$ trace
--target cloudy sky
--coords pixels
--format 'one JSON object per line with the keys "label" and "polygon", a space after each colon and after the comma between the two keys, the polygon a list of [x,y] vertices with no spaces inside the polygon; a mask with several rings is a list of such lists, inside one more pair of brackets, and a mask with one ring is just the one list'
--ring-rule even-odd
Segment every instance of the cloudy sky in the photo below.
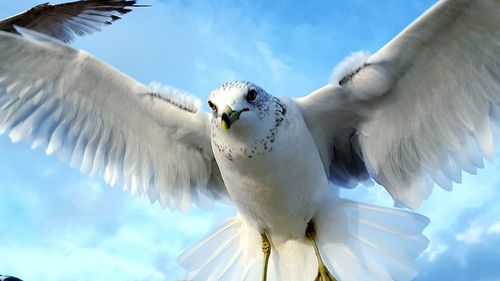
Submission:
{"label": "cloudy sky", "polygon": [[[234,80],[251,80],[276,95],[298,96],[304,95],[328,82],[332,68],[350,52],[363,50],[373,53],[435,2],[428,0],[397,0],[277,1],[251,0],[243,1],[221,0],[217,1],[143,0],[153,8],[139,9],[102,32],[77,40],[74,45],[91,53],[144,83],[155,81],[186,90],[204,100],[211,89],[224,82]],[[175,262],[178,255],[234,213],[232,206],[217,205],[211,213],[193,207],[187,214],[173,213],[122,192],[119,188],[108,188],[100,178],[87,178],[54,157],[47,157],[42,151],[30,149],[27,143],[12,144],[6,136],[0,136],[0,274],[11,274],[27,280],[52,281],[91,280],[157,281],[182,279],[185,273]],[[425,233],[431,240],[430,247],[419,259],[423,271],[417,280],[500,280],[500,160],[485,163],[486,168],[475,176],[463,175],[463,184],[456,185],[452,193],[437,189],[418,211],[432,219]],[[343,195],[360,201],[391,206],[391,200],[381,187],[361,187]],[[43,1],[21,0],[0,0],[0,18],[17,13]]]}

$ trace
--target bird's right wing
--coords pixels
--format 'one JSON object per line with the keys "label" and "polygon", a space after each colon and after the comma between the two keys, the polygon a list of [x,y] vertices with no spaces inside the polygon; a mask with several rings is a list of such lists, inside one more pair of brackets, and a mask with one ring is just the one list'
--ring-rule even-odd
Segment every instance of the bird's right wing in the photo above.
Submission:
{"label": "bird's right wing", "polygon": [[[209,132],[209,114],[200,110],[199,101],[188,97],[171,88],[147,87],[85,53],[43,37],[38,38],[44,41],[0,31],[0,133],[8,133],[13,142],[26,138],[36,147],[43,147],[48,154],[55,153],[85,173],[101,174],[109,185],[122,184],[124,189],[143,196],[148,195],[151,200],[173,209],[179,208],[185,210],[194,201],[200,204],[214,198],[228,197],[212,153]],[[27,36],[37,36],[38,34],[27,31]]]}
{"label": "bird's right wing", "polygon": [[395,38],[371,57],[358,56],[346,64],[352,67],[340,75],[335,82],[298,101],[305,119],[315,139],[330,177],[359,181],[370,177],[385,187],[395,201],[414,209],[429,196],[435,183],[446,189],[451,189],[452,183],[461,181],[462,170],[472,172],[483,165],[483,157],[492,158],[495,153],[495,129],[500,120],[500,0],[444,0],[438,2]]}
{"label": "bird's right wing", "polygon": [[15,26],[26,28],[45,34],[67,43],[73,40],[75,35],[80,36],[99,31],[102,26],[109,25],[120,18],[120,16],[130,12],[132,7],[138,7],[141,5],[136,5],[136,1],[112,0],[85,0],[55,5],[51,5],[47,3],[36,6],[22,13],[0,21],[0,30],[17,33]]}

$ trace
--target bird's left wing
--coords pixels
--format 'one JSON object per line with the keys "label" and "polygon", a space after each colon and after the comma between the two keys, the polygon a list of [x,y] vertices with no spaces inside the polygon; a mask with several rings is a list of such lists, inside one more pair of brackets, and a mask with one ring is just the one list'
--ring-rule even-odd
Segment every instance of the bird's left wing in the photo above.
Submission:
{"label": "bird's left wing", "polygon": [[51,5],[47,3],[36,6],[22,13],[0,21],[0,30],[17,33],[15,26],[26,28],[45,34],[67,43],[73,40],[75,35],[80,36],[99,31],[102,26],[109,25],[120,18],[120,16],[130,12],[132,7],[139,7],[135,1],[113,0],[85,0],[55,5]]}
{"label": "bird's left wing", "polygon": [[371,177],[384,186],[396,201],[414,209],[430,195],[434,182],[449,190],[453,182],[460,182],[462,170],[473,172],[483,165],[483,157],[493,157],[495,150],[492,129],[493,122],[498,116],[500,101],[500,0],[445,0],[439,2],[373,56],[355,55],[343,65],[335,82],[297,101],[320,150],[327,171],[332,180],[344,179],[356,182]]}
{"label": "bird's left wing", "polygon": [[85,173],[101,174],[109,185],[119,184],[131,192],[148,197],[153,201],[158,200],[162,206],[185,209],[190,206],[192,201],[202,204],[213,198],[228,197],[212,153],[209,134],[209,114],[201,110],[199,101],[182,95],[173,88],[147,87],[87,54],[30,31],[23,32],[28,38],[0,31],[0,133],[8,133],[13,142],[26,138],[36,147],[43,147],[48,154],[55,153]]}

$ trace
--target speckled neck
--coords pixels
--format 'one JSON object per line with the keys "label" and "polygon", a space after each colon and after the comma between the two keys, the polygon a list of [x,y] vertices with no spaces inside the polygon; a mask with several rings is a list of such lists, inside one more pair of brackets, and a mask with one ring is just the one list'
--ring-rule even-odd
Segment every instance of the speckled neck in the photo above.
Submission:
{"label": "speckled neck", "polygon": [[212,139],[215,149],[229,160],[247,158],[249,159],[262,154],[272,151],[274,142],[278,133],[280,126],[286,118],[286,107],[278,98],[272,97],[271,101],[262,105],[260,109],[262,113],[258,118],[263,119],[264,114],[269,111],[272,105],[276,108],[274,115],[274,123],[264,137],[257,139],[245,146],[237,148],[232,147],[224,143],[216,137],[216,129],[212,128]]}

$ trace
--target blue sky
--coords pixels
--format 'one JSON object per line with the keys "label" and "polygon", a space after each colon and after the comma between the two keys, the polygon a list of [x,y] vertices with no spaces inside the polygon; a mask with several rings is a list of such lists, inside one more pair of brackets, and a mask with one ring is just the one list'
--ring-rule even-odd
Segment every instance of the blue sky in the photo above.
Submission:
{"label": "blue sky", "polygon": [[[186,90],[205,100],[210,90],[224,82],[239,79],[254,81],[274,95],[303,96],[328,82],[330,73],[337,63],[352,52],[360,50],[374,52],[435,2],[426,0],[274,1],[191,1],[177,1],[143,0],[154,7],[137,10],[102,32],[76,40],[74,45],[91,53],[144,83],[155,81]],[[53,156],[48,157],[40,150],[31,150],[26,142],[12,144],[7,136],[0,136],[0,274],[11,274],[27,280],[53,281],[91,280],[180,280],[186,273],[175,263],[178,255],[234,213],[232,206],[217,205],[211,213],[193,207],[187,214],[174,213],[123,192],[118,188],[109,188],[101,179],[85,177]],[[464,175],[463,182],[450,193],[437,189],[418,211],[432,219],[425,233],[431,240],[430,248],[419,258],[423,273],[415,280],[500,280],[500,160],[485,163],[486,167],[475,176]],[[347,192],[343,195],[356,200],[387,206],[392,206],[391,199],[382,188],[373,185]],[[0,0],[0,18],[14,14],[41,2]]]}

